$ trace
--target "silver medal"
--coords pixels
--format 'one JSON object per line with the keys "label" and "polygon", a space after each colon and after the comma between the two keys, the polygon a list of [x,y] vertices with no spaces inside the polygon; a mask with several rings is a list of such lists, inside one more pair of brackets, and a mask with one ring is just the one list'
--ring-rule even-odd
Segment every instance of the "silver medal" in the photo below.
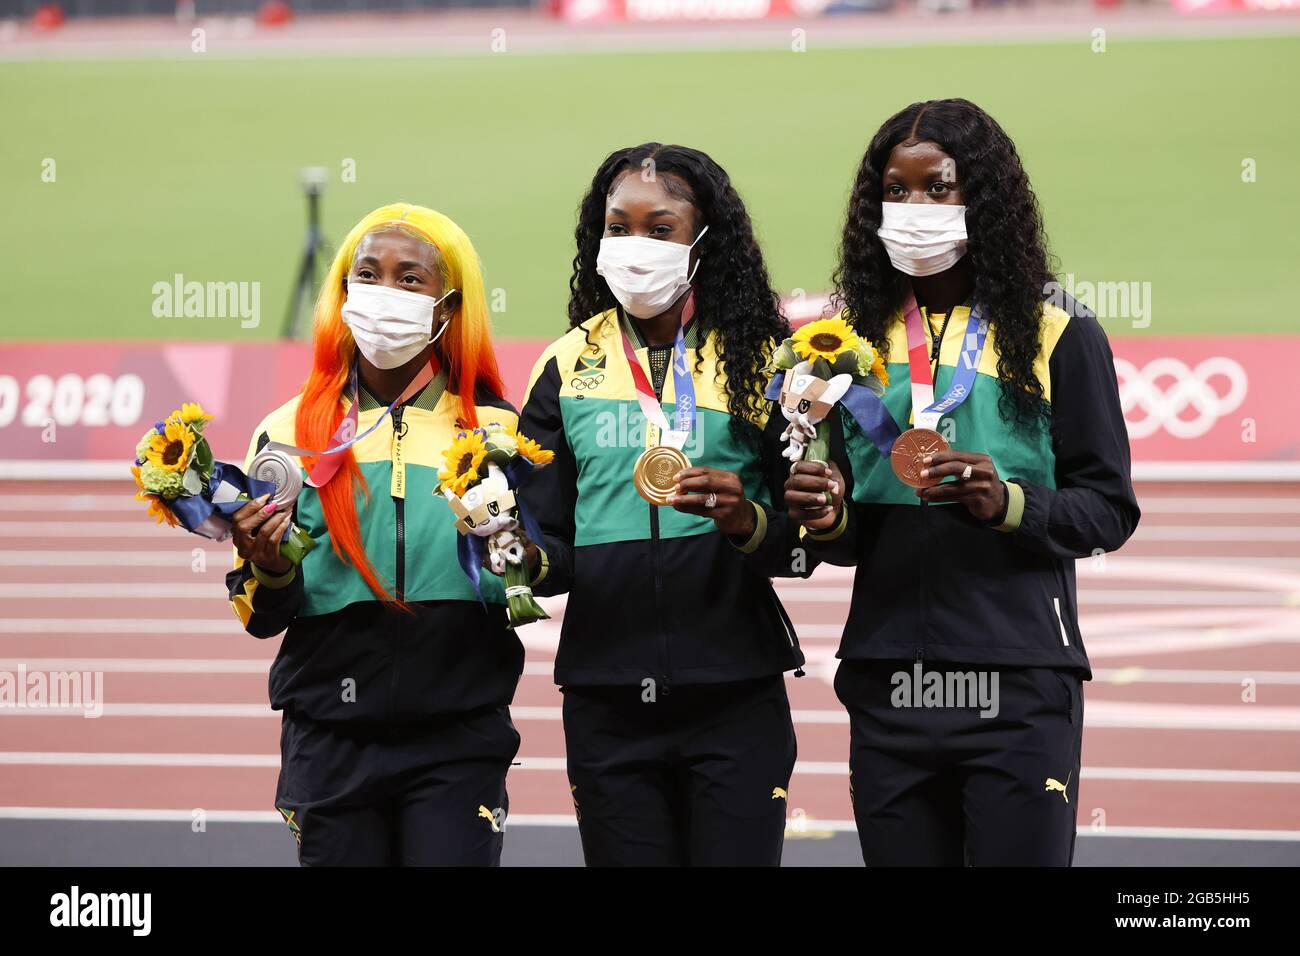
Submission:
{"label": "silver medal", "polygon": [[291,506],[296,500],[303,486],[303,481],[299,465],[293,457],[281,451],[265,448],[251,460],[248,474],[250,478],[274,483],[276,489],[271,499],[280,507]]}

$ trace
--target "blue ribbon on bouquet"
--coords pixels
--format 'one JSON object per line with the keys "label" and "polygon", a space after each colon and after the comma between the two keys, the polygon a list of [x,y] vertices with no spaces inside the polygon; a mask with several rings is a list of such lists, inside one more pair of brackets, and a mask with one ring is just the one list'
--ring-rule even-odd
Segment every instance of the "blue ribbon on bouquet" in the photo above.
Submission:
{"label": "blue ribbon on bouquet", "polygon": [[[214,515],[229,522],[235,513],[248,503],[248,499],[275,492],[276,488],[274,482],[248,477],[239,467],[216,460],[206,486],[197,494],[163,502],[187,531],[194,532]],[[247,498],[218,502],[212,500],[222,484],[230,485]]]}
{"label": "blue ribbon on bouquet", "polygon": [[[510,488],[516,492],[516,515],[528,538],[540,546],[542,539],[540,528],[518,494],[518,490],[536,467],[533,463],[521,455],[516,455],[502,470]],[[486,607],[481,591],[481,568],[486,549],[486,543],[483,537],[473,534],[458,534],[457,549],[458,562],[469,579],[481,604]]]}
{"label": "blue ribbon on bouquet", "polygon": [[[880,396],[865,386],[855,383],[850,385],[846,393],[838,402],[851,416],[876,447],[883,458],[888,458],[901,431]],[[765,392],[765,398],[779,403],[781,390],[786,372],[781,370],[770,381]]]}

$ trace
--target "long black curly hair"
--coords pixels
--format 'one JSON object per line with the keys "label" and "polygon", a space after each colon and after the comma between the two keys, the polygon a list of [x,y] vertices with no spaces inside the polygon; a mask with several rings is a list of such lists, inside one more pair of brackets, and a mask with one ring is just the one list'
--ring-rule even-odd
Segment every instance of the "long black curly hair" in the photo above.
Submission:
{"label": "long black curly hair", "polygon": [[959,187],[966,207],[967,253],[975,280],[974,297],[997,332],[999,377],[1005,384],[999,406],[1005,419],[1025,423],[1039,421],[1044,413],[1043,388],[1033,370],[1041,339],[1041,309],[1055,282],[1038,204],[1012,140],[992,117],[967,99],[946,99],[914,103],[888,119],[874,135],[860,165],[851,195],[834,282],[834,298],[857,330],[887,355],[887,329],[892,316],[901,306],[909,287],[909,277],[893,268],[877,232],[881,222],[882,176],[891,151],[901,143],[933,141],[955,161]]}
{"label": "long black curly hair", "polygon": [[568,311],[571,328],[619,304],[596,269],[599,245],[605,229],[605,210],[608,193],[622,174],[643,169],[650,160],[660,183],[672,197],[692,203],[699,212],[699,228],[709,227],[698,243],[699,264],[692,283],[700,334],[716,333],[716,347],[725,378],[720,379],[733,420],[755,423],[768,404],[763,398],[765,384],[762,373],[769,348],[789,334],[789,325],[779,308],[779,296],[771,287],[765,262],[754,236],[751,220],[727,173],[704,152],[686,147],[653,142],[614,151],[601,163],[579,208]]}

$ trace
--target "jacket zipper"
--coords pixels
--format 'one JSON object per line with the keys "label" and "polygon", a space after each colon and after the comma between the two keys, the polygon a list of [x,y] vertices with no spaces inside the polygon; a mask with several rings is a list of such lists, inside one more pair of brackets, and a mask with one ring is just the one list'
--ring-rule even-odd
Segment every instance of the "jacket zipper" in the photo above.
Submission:
{"label": "jacket zipper", "polygon": [[[928,502],[922,499],[919,506],[921,510],[921,524],[922,556],[918,568],[920,574],[919,615],[918,613],[916,659],[918,663],[923,662],[926,637],[927,604],[928,592],[926,586],[925,569],[929,568],[930,536],[928,509]],[[944,318],[940,331],[936,334],[930,324],[928,313],[925,320],[932,344],[930,353],[931,373],[931,383],[937,383],[938,362],[942,344],[954,309],[950,308]]]}
{"label": "jacket zipper", "polygon": [[[398,600],[404,600],[405,571],[404,562],[405,544],[404,511],[404,497],[393,496],[395,511],[395,594]],[[395,720],[397,707],[397,689],[401,642],[402,613],[398,611],[394,620],[394,641],[392,670],[390,686],[390,714]],[[402,419],[404,407],[400,406],[392,410],[392,424],[395,444],[401,444]]]}
{"label": "jacket zipper", "polygon": [[919,608],[916,638],[917,643],[916,658],[919,663],[923,660],[926,632],[927,606],[928,592],[926,586],[926,570],[929,566],[930,537],[928,511],[928,502],[920,500],[922,556],[917,568],[919,576]]}
{"label": "jacket zipper", "polygon": [[655,616],[659,639],[660,675],[660,691],[666,695],[670,693],[670,664],[667,632],[664,624],[663,605],[664,607],[662,582],[658,508],[653,505],[648,505],[650,512],[651,545],[653,577],[653,587],[655,599]]}
{"label": "jacket zipper", "polygon": [[[648,503],[651,540],[651,549],[656,626],[658,632],[660,679],[660,690],[666,695],[671,692],[670,672],[671,668],[667,632],[664,621],[664,608],[659,527],[659,515],[657,506]],[[663,382],[656,389],[656,401],[662,401]],[[649,353],[647,345],[647,366],[649,363]]]}

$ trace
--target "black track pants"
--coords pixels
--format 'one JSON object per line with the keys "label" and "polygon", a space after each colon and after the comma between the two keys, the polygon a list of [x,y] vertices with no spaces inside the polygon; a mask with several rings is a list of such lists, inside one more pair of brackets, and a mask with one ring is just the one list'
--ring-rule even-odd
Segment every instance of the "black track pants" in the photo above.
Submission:
{"label": "black track pants", "polygon": [[521,742],[505,707],[448,717],[416,727],[369,729],[284,716],[281,739],[282,765],[275,804],[299,843],[299,861],[304,866],[336,865],[499,866],[508,801],[505,784],[507,771]]}
{"label": "black track pants", "polygon": [[640,686],[593,688],[565,687],[563,713],[569,781],[578,817],[585,859],[589,866],[626,865],[714,865],[775,866],[780,864],[788,799],[786,793],[796,757],[796,741],[782,675],[755,680],[715,685],[676,686],[653,702],[643,702]]}
{"label": "black track pants", "polygon": [[946,687],[962,686],[947,674],[984,674],[987,700],[996,686],[996,716],[980,717],[982,706],[918,706],[908,692],[916,683],[913,663],[842,661],[834,685],[851,718],[850,782],[854,813],[865,862],[869,865],[1002,865],[1065,866],[1071,863],[1074,848],[1083,717],[1082,681],[1072,673],[1044,668],[987,668],[932,664],[924,670],[944,675]]}

